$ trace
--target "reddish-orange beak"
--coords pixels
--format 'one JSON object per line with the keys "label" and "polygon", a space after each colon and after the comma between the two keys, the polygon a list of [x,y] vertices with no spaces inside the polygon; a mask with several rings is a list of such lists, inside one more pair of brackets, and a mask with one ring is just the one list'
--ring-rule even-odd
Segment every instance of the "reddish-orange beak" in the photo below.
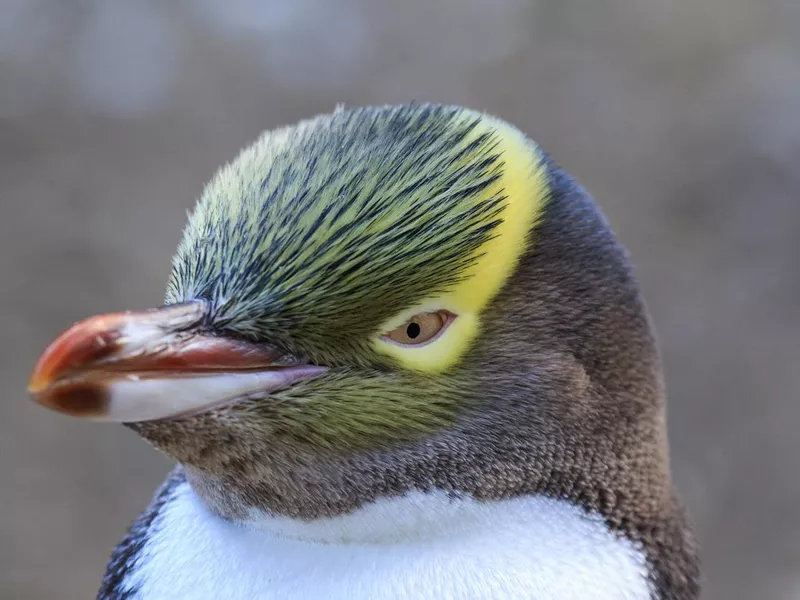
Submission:
{"label": "reddish-orange beak", "polygon": [[205,303],[192,302],[139,312],[115,313],[93,317],[78,323],[57,338],[45,351],[35,366],[28,388],[36,401],[49,408],[75,416],[105,420],[131,422],[183,416],[207,410],[226,402],[254,395],[263,395],[287,387],[300,379],[321,373],[325,368],[311,365],[281,363],[281,354],[269,347],[227,338],[193,333],[205,314]]}

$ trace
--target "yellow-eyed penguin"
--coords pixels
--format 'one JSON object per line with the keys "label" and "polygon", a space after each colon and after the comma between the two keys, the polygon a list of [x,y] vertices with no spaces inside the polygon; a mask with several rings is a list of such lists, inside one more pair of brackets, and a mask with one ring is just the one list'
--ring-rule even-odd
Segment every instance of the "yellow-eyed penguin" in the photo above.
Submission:
{"label": "yellow-eyed penguin", "polygon": [[495,118],[457,107],[418,105],[344,109],[265,134],[216,175],[202,194],[175,257],[163,308],[97,316],[77,324],[52,343],[35,368],[29,389],[40,403],[71,415],[123,423],[180,463],[114,552],[99,594],[99,599],[562,600],[692,600],[698,596],[698,565],[691,533],[670,481],[660,360],[645,307],[626,255],[588,194],[521,131]]}

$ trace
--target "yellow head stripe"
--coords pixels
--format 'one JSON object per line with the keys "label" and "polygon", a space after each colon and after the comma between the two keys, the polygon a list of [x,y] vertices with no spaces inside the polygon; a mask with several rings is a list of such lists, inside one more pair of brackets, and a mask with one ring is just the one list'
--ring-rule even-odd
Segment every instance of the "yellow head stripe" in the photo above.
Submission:
{"label": "yellow head stripe", "polygon": [[[463,355],[478,334],[481,324],[481,312],[501,289],[513,272],[520,258],[527,248],[529,233],[541,212],[547,191],[547,175],[535,145],[515,128],[495,118],[482,116],[480,125],[471,133],[475,137],[490,132],[496,137],[503,162],[503,175],[483,192],[474,202],[500,194],[506,197],[501,223],[495,231],[495,235],[480,247],[476,253],[477,259],[467,271],[465,279],[448,293],[425,301],[405,311],[384,323],[374,342],[375,349],[394,358],[404,367],[418,371],[432,373],[440,372],[455,364]],[[381,339],[381,335],[401,325],[417,313],[445,308],[458,316],[440,337],[431,343],[414,347],[399,346]],[[479,115],[465,110],[464,119],[473,119]]]}

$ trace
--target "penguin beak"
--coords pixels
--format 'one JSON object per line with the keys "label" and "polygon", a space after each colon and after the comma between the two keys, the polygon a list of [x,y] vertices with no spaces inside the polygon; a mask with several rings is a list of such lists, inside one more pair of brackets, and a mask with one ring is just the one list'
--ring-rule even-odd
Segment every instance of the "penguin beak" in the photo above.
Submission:
{"label": "penguin beak", "polygon": [[112,313],[93,317],[78,323],[58,337],[45,351],[34,368],[28,389],[35,400],[48,408],[74,416],[106,421],[133,422],[186,417],[218,407],[223,404],[249,397],[262,396],[287,387],[302,379],[320,374],[326,369],[315,365],[287,363],[286,358],[271,347],[196,332],[207,313],[205,302],[196,301],[139,312]]}

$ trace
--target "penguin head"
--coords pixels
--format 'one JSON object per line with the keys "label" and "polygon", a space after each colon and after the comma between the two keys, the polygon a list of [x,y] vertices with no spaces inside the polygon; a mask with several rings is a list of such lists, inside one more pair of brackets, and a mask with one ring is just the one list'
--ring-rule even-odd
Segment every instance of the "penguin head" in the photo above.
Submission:
{"label": "penguin head", "polygon": [[670,498],[659,365],[649,322],[626,256],[587,194],[520,131],[497,119],[456,107],[413,105],[344,110],[265,134],[216,175],[203,192],[175,256],[164,306],[149,311],[104,315],[79,323],[49,346],[36,368],[30,387],[38,402],[70,414],[125,423],[188,469],[197,490],[221,511],[232,513],[254,506],[304,518],[339,513],[374,498],[432,486],[487,499],[534,492],[576,498],[612,516],[646,496],[655,515]]}

